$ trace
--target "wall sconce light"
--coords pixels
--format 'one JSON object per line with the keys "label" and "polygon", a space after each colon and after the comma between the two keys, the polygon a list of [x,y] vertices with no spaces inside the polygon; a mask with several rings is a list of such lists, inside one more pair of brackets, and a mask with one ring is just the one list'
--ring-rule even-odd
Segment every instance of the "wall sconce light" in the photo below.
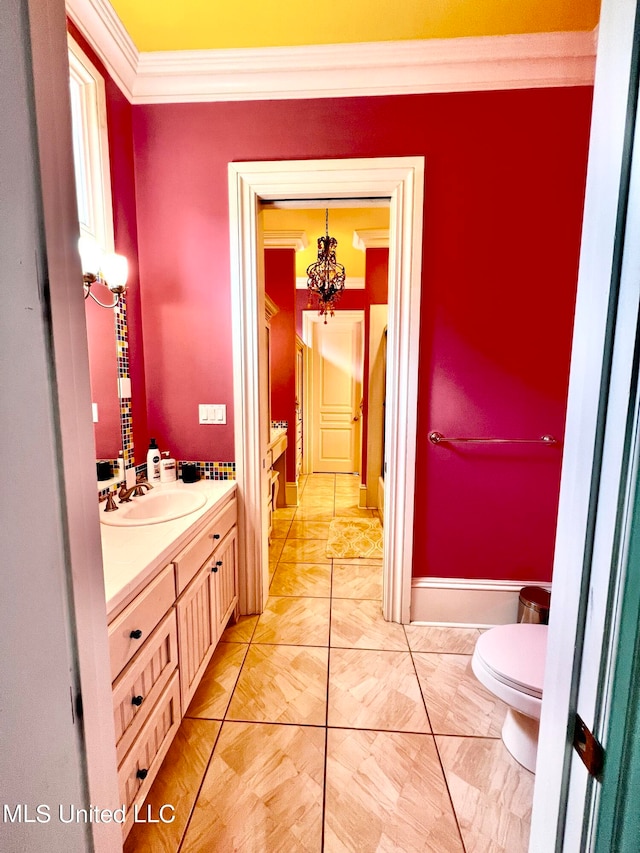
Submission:
{"label": "wall sconce light", "polygon": [[[96,241],[90,237],[83,236],[79,240],[78,246],[81,258],[83,273],[84,298],[91,297],[99,306],[107,308],[113,308],[119,303],[121,295],[125,292],[128,272],[128,263],[126,257],[113,253],[104,253]],[[102,303],[91,289],[94,283],[102,284],[113,294],[113,302],[109,304]]]}
{"label": "wall sconce light", "polygon": [[325,325],[327,321],[327,314],[334,315],[335,305],[345,287],[345,268],[337,262],[336,257],[337,240],[328,234],[328,208],[325,213],[325,236],[319,237],[317,241],[318,251],[318,260],[307,268],[307,284],[309,295],[309,303],[307,307],[311,307],[312,295],[316,297],[320,316],[324,316]]}

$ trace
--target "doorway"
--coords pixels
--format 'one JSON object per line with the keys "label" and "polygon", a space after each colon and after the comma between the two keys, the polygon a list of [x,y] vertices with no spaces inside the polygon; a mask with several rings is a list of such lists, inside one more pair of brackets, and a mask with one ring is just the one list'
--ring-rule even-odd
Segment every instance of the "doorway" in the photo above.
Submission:
{"label": "doorway", "polygon": [[310,473],[362,473],[362,446],[361,404],[363,392],[363,354],[364,312],[337,310],[329,325],[315,312],[303,312],[303,339],[309,348],[309,354],[306,385],[309,391],[310,416],[306,430],[309,440],[311,458],[307,463]]}
{"label": "doorway", "polygon": [[385,433],[385,523],[383,612],[387,620],[405,623],[410,620],[417,409],[417,377],[421,275],[424,157],[350,160],[251,162],[229,164],[232,317],[234,350],[234,391],[236,476],[241,497],[240,523],[242,548],[240,556],[242,587],[240,606],[243,613],[261,612],[268,592],[264,569],[269,563],[263,522],[266,467],[265,448],[260,428],[266,403],[260,360],[262,325],[258,319],[264,314],[262,239],[259,205],[262,200],[343,198],[386,199],[390,201],[389,257],[389,316],[387,398]]}

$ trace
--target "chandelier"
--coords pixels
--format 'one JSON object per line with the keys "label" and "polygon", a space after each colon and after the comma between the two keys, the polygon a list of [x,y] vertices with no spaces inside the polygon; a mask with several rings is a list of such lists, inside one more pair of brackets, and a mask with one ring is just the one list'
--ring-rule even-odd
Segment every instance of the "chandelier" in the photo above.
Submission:
{"label": "chandelier", "polygon": [[318,260],[307,268],[307,284],[309,295],[308,307],[312,308],[312,297],[315,296],[319,314],[325,317],[325,325],[327,321],[327,314],[334,316],[335,304],[345,287],[345,268],[336,261],[336,254],[337,240],[328,234],[328,208],[325,213],[325,236],[319,237],[317,241],[318,253]]}

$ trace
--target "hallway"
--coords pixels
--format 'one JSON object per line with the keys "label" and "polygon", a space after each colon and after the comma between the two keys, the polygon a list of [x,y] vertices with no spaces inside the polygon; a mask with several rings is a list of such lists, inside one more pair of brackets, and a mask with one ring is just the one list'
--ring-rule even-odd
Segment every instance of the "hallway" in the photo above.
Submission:
{"label": "hallway", "polygon": [[124,851],[273,853],[358,851],[526,853],[534,778],[509,756],[499,737],[506,707],[483,689],[471,673],[470,660],[478,630],[396,625],[381,618],[382,571],[381,560],[331,560],[326,557],[326,541],[332,517],[375,516],[375,511],[358,509],[358,476],[318,474],[304,478],[300,506],[276,510],[270,551],[271,591],[265,612],[227,628],[151,790],[142,814],[156,815],[163,804],[175,807],[173,823],[136,823],[127,840]]}

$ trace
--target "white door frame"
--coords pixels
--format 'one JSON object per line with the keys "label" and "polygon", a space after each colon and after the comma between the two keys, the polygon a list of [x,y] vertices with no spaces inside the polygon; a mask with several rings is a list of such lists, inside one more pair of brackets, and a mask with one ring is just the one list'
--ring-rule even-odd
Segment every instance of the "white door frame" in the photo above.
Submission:
{"label": "white door frame", "polygon": [[[313,326],[324,323],[324,317],[320,316],[316,310],[303,310],[302,315],[302,338],[305,344],[307,356],[304,363],[305,373],[305,380],[307,391],[306,399],[308,404],[308,418],[305,425],[303,420],[303,429],[305,433],[302,444],[308,448],[306,473],[311,473],[313,469],[313,439],[309,441],[309,433],[313,434],[315,426],[313,420],[314,411],[313,398],[313,363],[314,359],[313,336]],[[363,364],[365,343],[364,336],[364,310],[343,310],[338,309],[332,321],[344,319],[362,322],[362,328],[361,355]],[[360,468],[362,459],[362,446],[360,441]],[[364,377],[360,380],[364,383]]]}
{"label": "white door frame", "polygon": [[262,244],[258,237],[258,211],[260,200],[328,198],[390,198],[389,313],[386,443],[385,516],[383,611],[386,619],[406,624],[410,620],[417,412],[418,360],[421,282],[423,204],[425,163],[423,157],[229,163],[230,241],[236,470],[239,492],[240,560],[240,608],[243,613],[262,612],[268,591],[263,582],[263,565],[268,556],[263,530],[262,472],[266,463],[266,449],[261,432],[259,338],[263,320],[263,299],[260,277]]}

